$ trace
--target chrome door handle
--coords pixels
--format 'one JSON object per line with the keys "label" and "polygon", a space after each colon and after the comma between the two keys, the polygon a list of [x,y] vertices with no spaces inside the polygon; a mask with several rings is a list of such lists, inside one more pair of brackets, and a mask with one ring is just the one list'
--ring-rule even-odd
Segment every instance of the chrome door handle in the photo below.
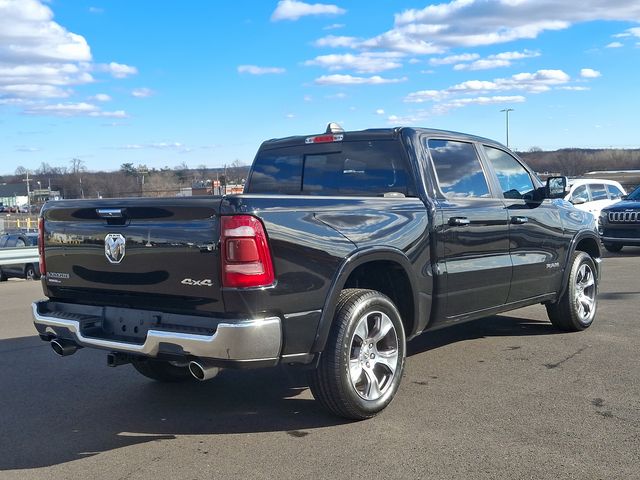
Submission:
{"label": "chrome door handle", "polygon": [[524,224],[528,222],[528,217],[522,216],[515,216],[511,218],[511,223],[514,224]]}
{"label": "chrome door handle", "polygon": [[471,222],[468,218],[464,217],[453,217],[449,218],[448,223],[451,226],[465,226],[470,224]]}

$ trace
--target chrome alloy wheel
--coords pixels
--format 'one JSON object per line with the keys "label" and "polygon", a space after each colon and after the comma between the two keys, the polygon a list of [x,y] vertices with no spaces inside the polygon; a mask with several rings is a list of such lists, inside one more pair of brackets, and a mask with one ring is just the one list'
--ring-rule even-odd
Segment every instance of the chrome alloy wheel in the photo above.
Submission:
{"label": "chrome alloy wheel", "polygon": [[381,398],[391,386],[399,363],[398,339],[396,330],[389,316],[379,310],[367,313],[359,319],[350,342],[349,375],[353,387],[361,398],[371,401]]}
{"label": "chrome alloy wheel", "polygon": [[583,263],[578,270],[576,277],[574,289],[574,301],[577,308],[577,312],[580,322],[584,323],[588,323],[595,313],[596,299],[596,289],[594,273],[588,264]]}

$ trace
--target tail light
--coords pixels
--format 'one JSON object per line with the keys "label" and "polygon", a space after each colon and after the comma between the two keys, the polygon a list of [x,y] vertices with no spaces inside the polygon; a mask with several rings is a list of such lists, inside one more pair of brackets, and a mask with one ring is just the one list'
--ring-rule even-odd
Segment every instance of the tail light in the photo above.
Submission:
{"label": "tail light", "polygon": [[40,217],[38,220],[38,244],[39,262],[39,266],[40,272],[42,276],[46,276],[45,248],[44,245],[44,218]]}
{"label": "tail light", "polygon": [[265,231],[261,221],[255,217],[248,215],[221,216],[221,237],[220,241],[221,249],[222,283],[223,287],[234,287],[239,288],[267,286],[273,284],[275,279],[271,255]]}

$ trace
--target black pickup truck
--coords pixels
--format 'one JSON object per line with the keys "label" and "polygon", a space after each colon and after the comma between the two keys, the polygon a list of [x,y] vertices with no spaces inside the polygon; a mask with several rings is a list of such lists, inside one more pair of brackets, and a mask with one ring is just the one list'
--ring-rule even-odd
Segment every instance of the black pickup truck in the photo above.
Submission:
{"label": "black pickup truck", "polygon": [[162,381],[212,378],[220,368],[304,365],[309,371],[309,381],[314,397],[336,415],[355,419],[370,418],[388,405],[398,389],[404,367],[407,341],[424,331],[539,303],[545,305],[551,322],[560,330],[575,331],[589,327],[594,319],[601,256],[595,219],[562,200],[566,178],[550,178],[545,186],[527,166],[505,147],[488,139],[446,131],[415,128],[395,128],[345,132],[331,123],[325,133],[265,141],[258,151],[242,195],[215,197],[68,200],[46,203],[39,219],[42,283],[47,300],[32,304],[37,331],[59,355],[70,355],[83,346],[107,350],[109,366],[130,363],[145,376]]}

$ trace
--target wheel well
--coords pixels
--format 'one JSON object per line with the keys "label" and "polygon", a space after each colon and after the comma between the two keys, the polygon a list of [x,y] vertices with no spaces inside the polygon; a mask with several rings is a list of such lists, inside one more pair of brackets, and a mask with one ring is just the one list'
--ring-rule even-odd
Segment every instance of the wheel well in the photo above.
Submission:
{"label": "wheel well", "polygon": [[344,288],[360,288],[376,290],[388,296],[398,308],[405,330],[407,336],[411,335],[414,326],[415,308],[412,288],[408,277],[405,271],[400,264],[392,261],[373,261],[359,266],[352,272],[348,278]]}
{"label": "wheel well", "polygon": [[600,250],[597,243],[594,239],[587,238],[579,241],[579,242],[576,246],[576,251],[582,251],[587,253],[593,258],[600,258]]}

